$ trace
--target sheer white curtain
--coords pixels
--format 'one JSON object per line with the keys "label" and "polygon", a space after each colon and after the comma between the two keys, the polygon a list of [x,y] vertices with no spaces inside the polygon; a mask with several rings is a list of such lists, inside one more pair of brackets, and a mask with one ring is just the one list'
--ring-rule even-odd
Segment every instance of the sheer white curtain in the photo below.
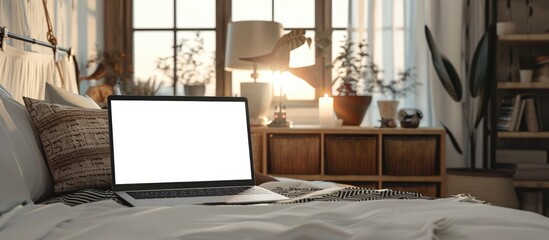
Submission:
{"label": "sheer white curtain", "polygon": [[[409,68],[413,68],[417,81],[421,83],[414,91],[407,93],[405,98],[400,99],[399,108],[418,108],[425,114],[420,126],[433,126],[432,110],[430,102],[430,83],[428,77],[428,62],[426,45],[423,30],[425,9],[423,0],[352,0],[349,5],[349,23],[348,34],[355,43],[365,38],[374,63],[378,65],[383,71],[380,76],[387,81],[398,78],[398,74]],[[376,100],[390,99],[390,96],[385,96],[381,94],[375,94],[362,126],[379,126],[379,112]]]}

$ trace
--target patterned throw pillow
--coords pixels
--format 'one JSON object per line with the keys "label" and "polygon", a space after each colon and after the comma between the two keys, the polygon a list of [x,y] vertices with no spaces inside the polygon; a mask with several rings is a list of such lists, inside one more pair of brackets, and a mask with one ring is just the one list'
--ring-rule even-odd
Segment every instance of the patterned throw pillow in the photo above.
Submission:
{"label": "patterned throw pillow", "polygon": [[109,188],[111,181],[111,170],[109,137],[108,118],[107,111],[99,109],[85,109],[55,104],[44,101],[32,99],[24,97],[25,104],[37,131],[54,181],[54,192],[63,193],[86,188]]}

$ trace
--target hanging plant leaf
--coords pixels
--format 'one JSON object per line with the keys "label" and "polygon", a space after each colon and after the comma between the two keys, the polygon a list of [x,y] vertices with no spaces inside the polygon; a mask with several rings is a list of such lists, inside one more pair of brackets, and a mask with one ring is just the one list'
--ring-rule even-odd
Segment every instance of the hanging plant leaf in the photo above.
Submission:
{"label": "hanging plant leaf", "polygon": [[454,148],[459,154],[463,154],[463,153],[459,144],[454,136],[447,126],[446,126],[441,122],[440,122],[443,127],[445,130]]}
{"label": "hanging plant leaf", "polygon": [[487,74],[488,62],[488,45],[489,41],[488,36],[488,32],[486,32],[481,39],[478,44],[475,50],[471,65],[471,71],[469,75],[469,85],[470,93],[472,97],[477,97],[486,81],[487,77],[486,72]]}
{"label": "hanging plant leaf", "polygon": [[482,119],[486,116],[486,114],[491,96],[492,92],[491,89],[495,88],[494,84],[494,80],[491,78],[487,78],[485,85],[481,88],[479,96],[480,96],[479,101],[480,106],[477,109],[477,111],[475,121],[474,128],[478,128]]}
{"label": "hanging plant leaf", "polygon": [[425,33],[428,45],[431,52],[432,61],[436,72],[442,84],[447,92],[453,100],[457,102],[461,101],[462,93],[461,88],[461,84],[459,80],[459,76],[456,74],[451,78],[449,74],[448,69],[454,73],[456,73],[455,69],[449,61],[442,55],[440,53],[437,48],[429,28],[425,25]]}
{"label": "hanging plant leaf", "polygon": [[[461,86],[461,81],[457,72],[454,67],[451,63],[447,58],[446,56],[442,55],[441,57],[444,65],[447,71],[449,77],[449,81],[444,81],[443,84],[450,95],[455,95],[458,100],[456,100],[457,102],[461,101],[463,93],[462,84]],[[451,94],[449,89],[450,89],[454,90]],[[448,87],[446,87],[446,84],[451,85]]]}

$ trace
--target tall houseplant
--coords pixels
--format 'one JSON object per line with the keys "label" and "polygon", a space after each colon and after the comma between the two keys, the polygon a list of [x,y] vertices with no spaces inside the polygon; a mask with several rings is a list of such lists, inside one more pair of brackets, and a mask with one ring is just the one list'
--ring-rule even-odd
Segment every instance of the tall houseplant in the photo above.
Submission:
{"label": "tall houseplant", "polygon": [[[184,85],[185,95],[205,95],[205,85],[209,84],[215,77],[215,53],[209,53],[211,56],[211,61],[204,60],[204,55],[208,54],[204,48],[204,40],[199,31],[196,31],[194,39],[187,39],[183,38],[175,47],[177,52],[176,56],[177,63],[175,71],[178,80]],[[157,69],[161,70],[164,74],[174,80],[174,56],[170,56],[168,57],[162,57],[157,60]]]}
{"label": "tall houseplant", "polygon": [[[438,49],[432,36],[431,32],[427,26],[425,26],[425,33],[428,45],[431,52],[432,61],[436,72],[444,88],[450,97],[455,101],[461,103],[464,121],[467,130],[469,142],[468,147],[468,156],[470,167],[475,169],[476,161],[476,150],[477,130],[482,120],[486,115],[488,105],[491,95],[490,89],[493,84],[493,80],[487,76],[488,66],[488,54],[489,32],[485,32],[483,36],[476,47],[469,70],[468,78],[465,89],[462,85],[460,77],[452,64]],[[454,147],[459,154],[464,154],[450,129],[443,123],[441,123],[445,129]],[[469,98],[463,98],[463,90]],[[478,97],[477,105],[473,100]]]}

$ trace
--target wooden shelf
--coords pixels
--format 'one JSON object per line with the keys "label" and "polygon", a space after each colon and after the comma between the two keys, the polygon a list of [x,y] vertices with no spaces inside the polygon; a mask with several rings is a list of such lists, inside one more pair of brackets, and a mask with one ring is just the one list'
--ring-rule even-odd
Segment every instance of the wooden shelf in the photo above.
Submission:
{"label": "wooden shelf", "polygon": [[497,137],[502,138],[549,138],[549,132],[545,131],[546,132],[508,132],[500,131],[497,133]]}
{"label": "wooden shelf", "polygon": [[522,181],[514,181],[513,183],[515,188],[538,188],[536,189],[543,188],[549,188],[549,180],[547,181],[526,181],[520,180]]}
{"label": "wooden shelf", "polygon": [[445,196],[445,131],[440,128],[419,128],[415,129],[395,128],[351,127],[347,126],[324,128],[312,125],[284,128],[252,127],[252,146],[255,170],[274,176],[298,179],[328,181],[377,188],[387,187],[409,191],[416,191],[429,196]]}
{"label": "wooden shelf", "polygon": [[516,82],[499,82],[497,85],[498,89],[549,89],[549,82],[532,82],[528,83]]}
{"label": "wooden shelf", "polygon": [[501,42],[549,42],[549,34],[510,34],[508,35],[502,35],[498,36],[498,40]]}

